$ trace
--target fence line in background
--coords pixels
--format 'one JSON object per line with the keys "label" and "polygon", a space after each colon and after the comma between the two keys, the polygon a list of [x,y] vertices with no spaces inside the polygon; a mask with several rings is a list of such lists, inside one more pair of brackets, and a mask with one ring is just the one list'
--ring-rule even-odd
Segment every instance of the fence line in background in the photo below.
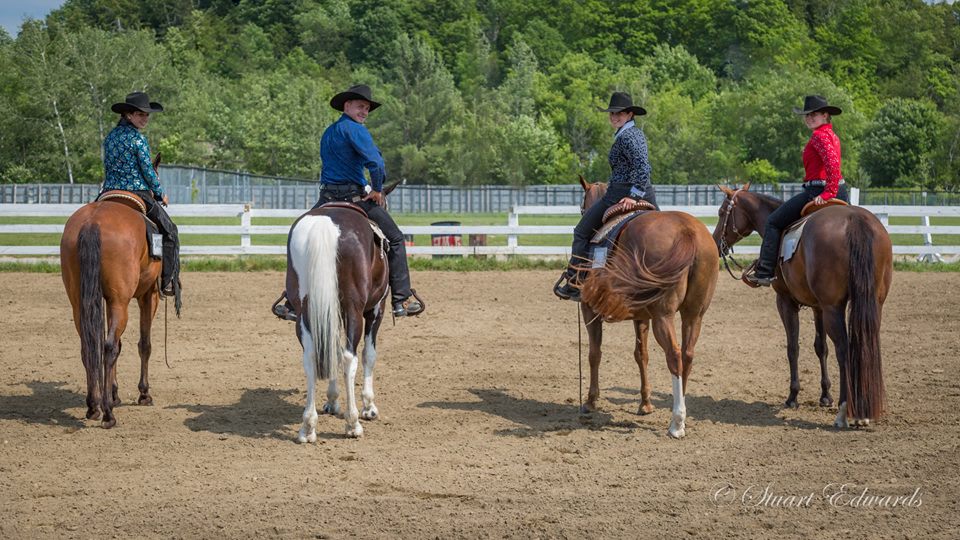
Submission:
{"label": "fence line in background", "polygon": [[[468,245],[464,246],[409,246],[407,252],[412,255],[533,255],[570,256],[570,246],[521,246],[518,240],[522,235],[572,235],[573,225],[520,225],[521,217],[532,215],[580,215],[579,205],[554,206],[534,205],[519,205],[512,208],[505,225],[456,225],[400,226],[405,235],[426,235],[447,236],[506,235],[507,246]],[[258,209],[249,205],[224,204],[220,205],[182,205],[169,207],[172,217],[234,217],[240,219],[241,225],[185,225],[179,227],[179,234],[240,235],[240,245],[183,246],[181,253],[187,255],[286,254],[285,245],[253,245],[251,238],[260,235],[286,235],[289,231],[289,225],[252,225],[252,218],[296,218],[304,212],[300,209]],[[925,234],[926,246],[894,245],[894,253],[902,255],[918,255],[928,258],[939,258],[940,254],[960,255],[960,246],[933,246],[932,235],[960,235],[960,226],[929,226],[929,217],[960,217],[960,207],[902,206],[867,206],[866,209],[878,215],[890,234]],[[22,205],[0,204],[0,216],[47,217],[67,217],[81,205],[75,204],[56,204]],[[63,233],[63,224],[43,225],[9,224],[0,226],[0,233]],[[0,255],[58,255],[59,246],[0,246]],[[662,209],[683,211],[699,218],[717,216],[717,207],[712,205],[680,206],[667,205]],[[890,216],[922,217],[923,225],[889,225]],[[737,254],[758,254],[758,246],[737,247]]]}

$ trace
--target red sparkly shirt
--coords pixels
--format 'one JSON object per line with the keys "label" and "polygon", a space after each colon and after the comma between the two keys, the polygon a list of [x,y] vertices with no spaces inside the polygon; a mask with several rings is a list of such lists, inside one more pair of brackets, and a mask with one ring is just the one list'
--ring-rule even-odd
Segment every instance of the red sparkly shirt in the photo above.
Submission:
{"label": "red sparkly shirt", "polygon": [[834,198],[837,194],[842,177],[841,170],[841,145],[839,139],[832,129],[832,124],[824,124],[814,130],[809,141],[803,150],[802,157],[805,173],[804,181],[817,180],[824,180],[826,184],[821,196],[825,200]]}

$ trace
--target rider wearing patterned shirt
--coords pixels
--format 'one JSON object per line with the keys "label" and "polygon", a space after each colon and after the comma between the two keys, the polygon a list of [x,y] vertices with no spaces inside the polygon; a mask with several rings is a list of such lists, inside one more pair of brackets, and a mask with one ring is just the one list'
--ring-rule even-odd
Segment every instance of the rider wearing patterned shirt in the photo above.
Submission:
{"label": "rider wearing patterned shirt", "polygon": [[805,125],[813,131],[811,137],[803,151],[802,156],[805,173],[802,192],[789,199],[768,217],[763,234],[763,241],[755,272],[745,276],[746,280],[756,285],[769,286],[775,278],[774,271],[783,230],[800,217],[801,209],[812,200],[818,206],[835,197],[849,203],[848,191],[841,173],[841,144],[831,125],[832,116],[839,116],[843,111],[838,107],[829,105],[824,96],[806,96],[803,109],[794,108],[793,112],[804,116]]}
{"label": "rider wearing patterned shirt", "polygon": [[165,296],[176,296],[179,304],[180,286],[179,277],[179,244],[177,228],[162,207],[167,205],[169,201],[163,190],[151,161],[149,145],[145,136],[140,132],[149,122],[150,113],[164,111],[160,103],[150,102],[146,93],[135,92],[126,96],[125,102],[113,104],[111,110],[121,115],[118,124],[103,141],[105,176],[102,192],[113,190],[125,190],[137,194],[144,202],[147,210],[146,214],[158,227],[163,237],[163,255],[161,285],[161,293]]}
{"label": "rider wearing patterned shirt", "polygon": [[608,112],[611,125],[616,131],[608,159],[611,169],[607,191],[602,198],[585,211],[574,231],[572,254],[568,267],[553,291],[559,298],[579,301],[580,295],[579,286],[586,274],[589,261],[589,242],[594,232],[602,226],[604,212],[616,203],[633,204],[642,199],[657,207],[654,190],[651,180],[651,166],[649,162],[647,143],[644,133],[634,122],[635,116],[645,115],[646,111],[642,107],[633,105],[631,96],[623,92],[614,92],[607,109],[597,109],[601,112]]}

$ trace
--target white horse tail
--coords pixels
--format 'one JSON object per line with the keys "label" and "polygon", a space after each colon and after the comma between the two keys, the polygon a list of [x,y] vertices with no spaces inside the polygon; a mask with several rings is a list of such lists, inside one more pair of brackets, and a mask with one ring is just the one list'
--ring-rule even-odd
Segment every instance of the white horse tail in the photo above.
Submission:
{"label": "white horse tail", "polygon": [[307,316],[303,320],[312,339],[315,362],[319,379],[328,379],[338,368],[342,350],[341,344],[342,322],[339,297],[337,268],[339,228],[329,216],[305,216],[297,225],[291,234],[290,243],[291,257],[300,285],[300,301],[307,299],[306,306]]}

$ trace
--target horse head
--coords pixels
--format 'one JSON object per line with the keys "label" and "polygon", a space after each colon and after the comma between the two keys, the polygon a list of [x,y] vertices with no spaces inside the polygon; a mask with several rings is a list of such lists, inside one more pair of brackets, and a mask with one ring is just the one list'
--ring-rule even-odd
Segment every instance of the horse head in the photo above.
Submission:
{"label": "horse head", "polygon": [[581,205],[581,214],[598,201],[605,195],[608,187],[606,183],[587,183],[581,174],[579,177],[579,182],[585,193]]}
{"label": "horse head", "polygon": [[722,257],[730,252],[733,245],[752,233],[756,229],[744,202],[753,194],[749,192],[750,182],[735,190],[722,185],[717,186],[725,194],[725,198],[718,212],[718,221],[713,233],[713,238]]}

